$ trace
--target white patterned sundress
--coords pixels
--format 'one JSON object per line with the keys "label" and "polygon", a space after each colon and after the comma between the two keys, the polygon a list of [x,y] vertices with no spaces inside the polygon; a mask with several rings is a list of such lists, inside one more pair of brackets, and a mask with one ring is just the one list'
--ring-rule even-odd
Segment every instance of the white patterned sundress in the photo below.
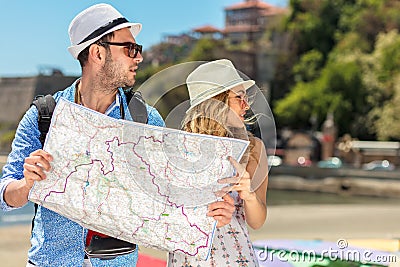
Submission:
{"label": "white patterned sundress", "polygon": [[237,192],[232,192],[230,196],[234,197],[236,210],[234,213],[230,224],[228,224],[221,228],[217,228],[214,234],[213,244],[208,261],[202,261],[182,253],[169,253],[168,258],[168,267],[195,267],[210,266],[215,267],[219,266],[227,267],[231,266],[250,267],[258,266],[258,262],[249,237],[249,234],[245,220],[243,202],[239,197]]}

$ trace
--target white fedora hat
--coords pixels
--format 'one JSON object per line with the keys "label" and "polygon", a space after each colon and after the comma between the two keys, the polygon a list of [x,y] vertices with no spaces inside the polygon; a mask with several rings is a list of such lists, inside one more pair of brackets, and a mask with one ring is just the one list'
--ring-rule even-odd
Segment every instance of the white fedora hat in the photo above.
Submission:
{"label": "white fedora hat", "polygon": [[137,36],[141,30],[142,26],[140,23],[131,23],[125,18],[113,7],[107,4],[96,4],[80,12],[71,22],[69,26],[69,34],[71,45],[68,50],[76,60],[79,54],[79,53],[91,44],[95,42],[105,35],[109,33],[120,29],[129,27],[133,37]]}
{"label": "white fedora hat", "polygon": [[190,99],[190,106],[186,113],[190,111],[191,109],[204,101],[209,99],[221,93],[243,84],[245,91],[255,84],[255,81],[251,80],[244,80],[239,74],[231,61],[227,59],[221,59],[202,64],[190,73],[186,79],[186,83]]}

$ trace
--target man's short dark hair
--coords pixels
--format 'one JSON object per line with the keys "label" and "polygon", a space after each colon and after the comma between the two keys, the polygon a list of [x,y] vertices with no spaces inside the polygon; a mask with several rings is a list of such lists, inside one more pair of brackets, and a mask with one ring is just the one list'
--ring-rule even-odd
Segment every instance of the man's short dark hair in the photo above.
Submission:
{"label": "man's short dark hair", "polygon": [[[91,44],[79,53],[78,57],[77,58],[81,66],[81,68],[83,68],[87,62],[89,53],[89,49],[91,45],[93,45]],[[99,40],[94,43],[92,43],[95,44],[98,42],[106,42],[111,40],[114,36],[114,32],[110,32],[112,33],[109,33],[100,38]],[[109,49],[108,45],[107,47],[106,45],[106,49]]]}

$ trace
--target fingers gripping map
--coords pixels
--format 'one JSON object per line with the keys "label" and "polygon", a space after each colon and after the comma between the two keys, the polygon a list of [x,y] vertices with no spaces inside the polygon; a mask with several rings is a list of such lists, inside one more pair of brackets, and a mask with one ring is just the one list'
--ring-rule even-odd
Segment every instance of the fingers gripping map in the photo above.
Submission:
{"label": "fingers gripping map", "polygon": [[234,170],[227,157],[231,156],[236,159],[240,159],[248,145],[248,141],[187,133],[182,131],[115,119],[70,102],[61,97],[55,109],[44,149],[53,155],[52,169],[45,180],[36,182],[29,195],[29,199],[70,219],[89,229],[144,246],[173,252],[177,251],[204,259],[208,257],[216,222],[212,217],[207,217],[207,205],[217,200],[214,192],[224,186],[217,183],[218,179],[231,176]]}

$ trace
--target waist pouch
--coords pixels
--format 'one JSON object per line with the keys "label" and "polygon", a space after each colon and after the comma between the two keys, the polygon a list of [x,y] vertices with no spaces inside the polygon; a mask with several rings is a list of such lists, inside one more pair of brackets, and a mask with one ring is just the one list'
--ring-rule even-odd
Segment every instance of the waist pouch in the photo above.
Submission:
{"label": "waist pouch", "polygon": [[136,244],[129,243],[129,242],[118,239],[111,237],[104,237],[97,235],[92,235],[88,245],[87,244],[84,250],[87,256],[91,258],[99,258],[105,260],[113,259],[118,256],[125,255],[130,253],[135,252],[136,248],[137,248]]}

